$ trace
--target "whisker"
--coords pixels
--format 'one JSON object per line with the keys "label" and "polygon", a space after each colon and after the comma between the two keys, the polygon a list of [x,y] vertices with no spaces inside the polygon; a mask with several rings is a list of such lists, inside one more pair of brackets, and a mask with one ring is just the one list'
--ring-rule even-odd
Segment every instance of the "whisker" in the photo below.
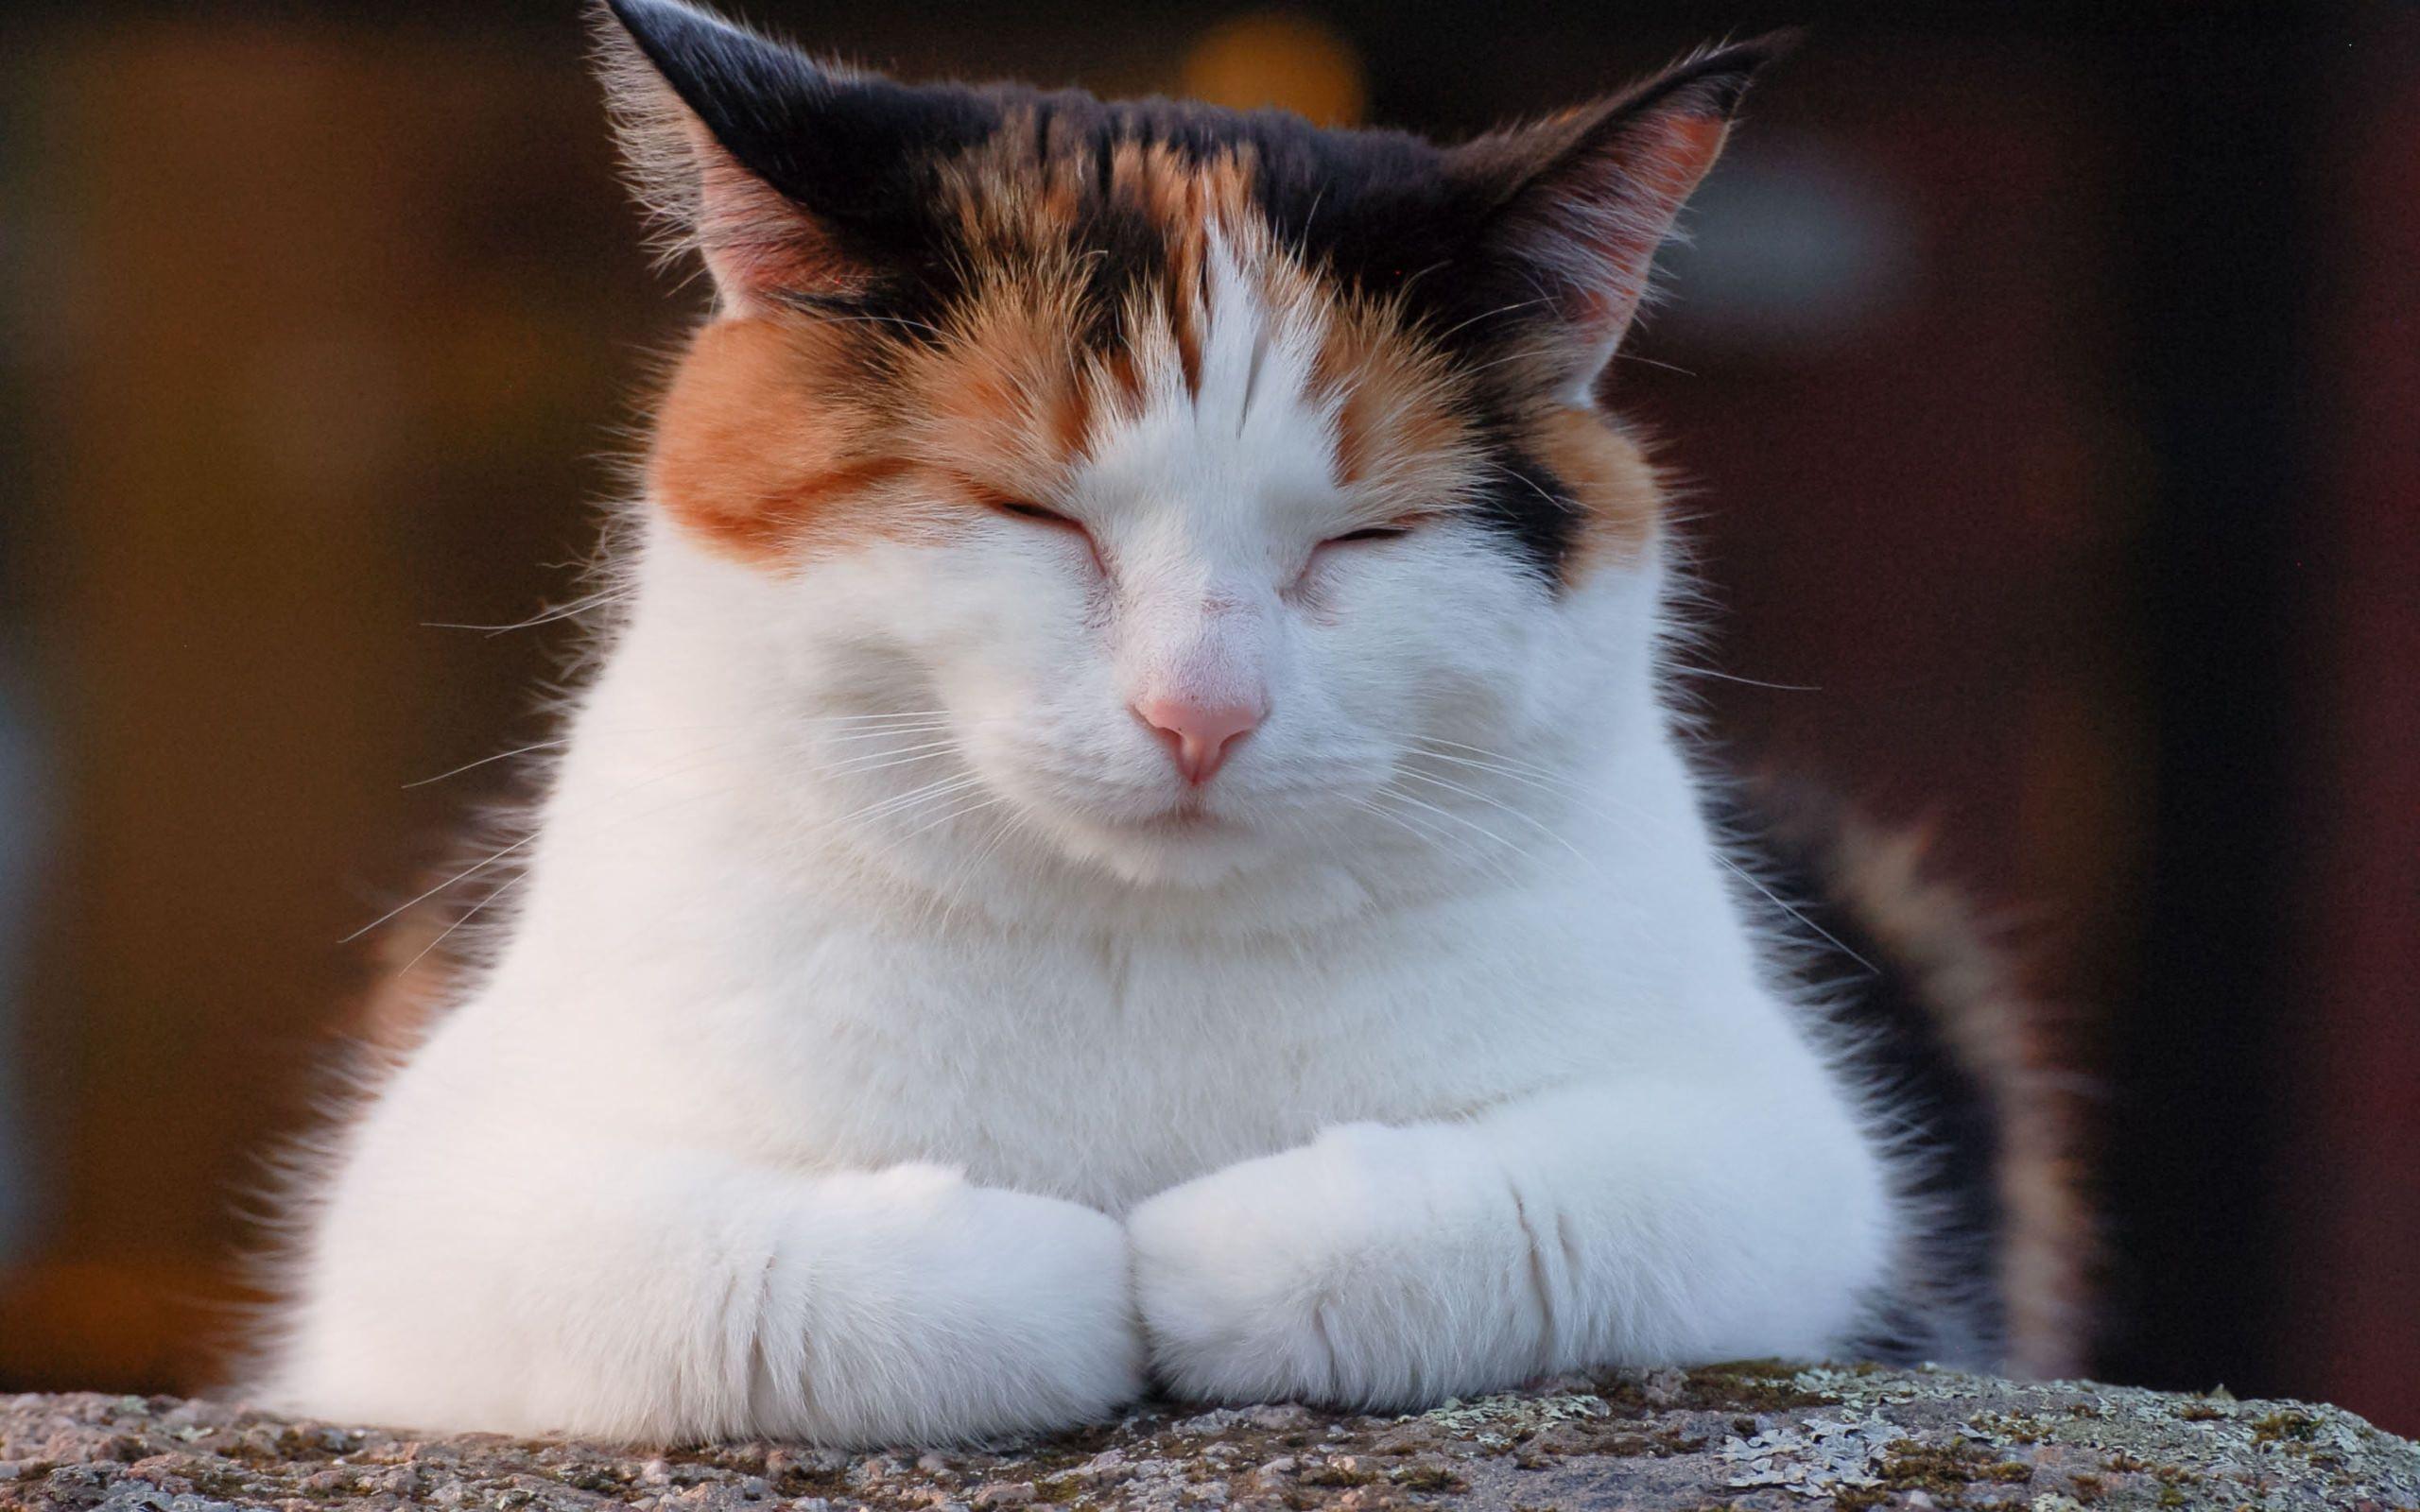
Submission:
{"label": "whisker", "polygon": [[[398,972],[408,970],[440,947],[447,938],[487,909],[527,883],[531,874],[524,870],[508,877],[493,891],[471,905],[398,969]],[[659,804],[635,814],[622,814],[612,816],[609,828],[617,829],[647,818],[658,816],[697,801],[719,795],[715,791],[690,794],[666,803]],[[631,792],[649,784],[642,783],[623,791]]]}
{"label": "whisker", "polygon": [[473,770],[537,751],[568,745],[571,738],[567,736],[535,743],[472,761],[433,776],[402,784],[402,789],[406,791],[435,784]]}
{"label": "whisker", "polygon": [[[1448,856],[1485,867],[1499,880],[1513,881],[1514,875],[1506,865],[1501,851],[1477,850],[1461,836],[1395,809],[1365,804],[1425,844],[1440,849]],[[1379,789],[1374,797],[1381,799],[1398,799],[1418,802],[1390,784]],[[1432,806],[1422,804],[1430,813],[1443,813]]]}
{"label": "whisker", "polygon": [[1530,825],[1549,838],[1585,865],[1595,868],[1598,862],[1577,847],[1564,834],[1540,819],[1490,795],[1430,774],[1406,768],[1398,770],[1398,776],[1413,779],[1487,804]]}
{"label": "whisker", "polygon": [[923,802],[959,792],[981,782],[982,778],[975,773],[946,777],[864,807],[843,817],[840,824],[864,822],[918,806]]}
{"label": "whisker", "polygon": [[1880,968],[1792,904],[1773,893],[1757,878],[1725,855],[1718,843],[1711,850],[1715,860],[1734,876],[1755,891],[1769,902],[1829,943],[1875,975],[1881,975]]}
{"label": "whisker", "polygon": [[1699,376],[1696,372],[1668,362],[1617,350],[1615,353],[1616,360],[1631,362],[1669,371],[1684,376],[1694,378]]}
{"label": "whisker", "polygon": [[1783,683],[1764,680],[1725,673],[1709,668],[1680,665],[1674,665],[1668,669],[1674,676],[1688,678],[1703,678],[1777,691],[1818,693],[1823,691],[1820,686]]}
{"label": "whisker", "polygon": [[[535,843],[546,830],[557,824],[575,820],[586,813],[659,782],[695,772],[715,765],[711,757],[653,775],[629,786],[575,815],[545,815],[544,824],[470,866],[383,913],[338,939],[337,945],[350,944],[424,902],[442,893]],[[736,741],[726,741],[706,748],[712,750],[726,748]]]}
{"label": "whisker", "polygon": [[1407,737],[1414,743],[1470,752],[1475,756],[1486,758],[1488,762],[1470,764],[1489,765],[1493,769],[1509,772],[1525,770],[1545,778],[1554,778],[1558,776],[1552,769],[1487,748],[1428,735],[1422,734]]}
{"label": "whisker", "polygon": [[878,739],[900,735],[911,735],[951,728],[951,721],[933,720],[904,724],[884,726],[869,730],[852,729],[844,732],[827,737],[822,744],[835,745]]}
{"label": "whisker", "polygon": [[1436,339],[1442,342],[1449,339],[1470,326],[1547,302],[1543,295],[1538,298],[1526,301],[1519,301],[1474,315],[1439,334]]}
{"label": "whisker", "polygon": [[1534,479],[1501,463],[1490,463],[1489,471],[1528,487],[1551,507],[1565,512],[1571,511],[1576,507],[1569,498],[1557,496],[1547,490]]}
{"label": "whisker", "polygon": [[993,825],[989,838],[968,854],[943,885],[933,889],[920,917],[920,922],[929,922],[938,915],[942,917],[953,916],[959,912],[966,890],[976,880],[976,874],[982,862],[994,852],[1022,821],[1014,808],[1010,808]]}
{"label": "whisker", "polygon": [[509,878],[494,890],[470,906],[398,968],[388,974],[401,977],[440,947],[451,936],[504,896],[524,884],[527,874],[523,873]]}
{"label": "whisker", "polygon": [[917,762],[935,760],[957,750],[957,742],[945,739],[904,750],[873,752],[825,769],[826,775],[862,775]]}
{"label": "whisker", "polygon": [[422,627],[476,632],[492,636],[538,627],[578,616],[591,610],[627,601],[635,596],[637,589],[625,586],[602,590],[542,610],[537,614],[519,621],[497,625],[486,625],[454,622],[422,622]]}
{"label": "whisker", "polygon": [[841,725],[864,725],[906,720],[947,717],[951,712],[943,708],[919,711],[898,711],[844,715],[810,715],[803,722],[820,724]]}
{"label": "whisker", "polygon": [[1457,822],[1494,841],[1499,846],[1525,859],[1530,859],[1530,853],[1524,849],[1466,816],[1440,807],[1397,789],[1388,789],[1392,797],[1444,818]]}
{"label": "whisker", "polygon": [[[692,724],[688,725],[583,728],[576,734],[567,734],[529,744],[470,761],[437,774],[402,784],[403,791],[430,786],[490,765],[570,744],[579,736],[611,738],[624,735],[752,728],[730,724]],[[831,744],[899,733],[916,733],[927,729],[944,728],[951,722],[942,717],[947,711],[934,710],[867,715],[809,716],[809,723],[848,727],[851,732],[832,737]]]}
{"label": "whisker", "polygon": [[898,837],[902,840],[912,838],[942,823],[993,807],[1006,801],[1006,795],[995,795],[970,804],[961,805],[949,810]]}
{"label": "whisker", "polygon": [[1471,367],[1468,371],[1475,374],[1512,362],[1529,360],[1550,354],[1558,349],[1551,343],[1542,343],[1533,346],[1514,351]]}
{"label": "whisker", "polygon": [[351,944],[372,931],[535,842],[539,837],[539,832],[533,832],[493,852],[485,858],[392,908],[338,939],[337,945]]}

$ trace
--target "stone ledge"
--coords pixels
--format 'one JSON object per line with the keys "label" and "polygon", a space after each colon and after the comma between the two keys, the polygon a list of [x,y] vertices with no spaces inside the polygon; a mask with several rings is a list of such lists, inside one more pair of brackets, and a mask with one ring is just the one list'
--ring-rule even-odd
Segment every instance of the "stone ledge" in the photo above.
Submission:
{"label": "stone ledge", "polygon": [[1946,1372],[1747,1365],[1560,1380],[1408,1418],[1346,1416],[1288,1406],[1208,1410],[1155,1406],[1116,1425],[993,1451],[862,1455],[762,1444],[645,1452],[568,1441],[418,1437],[379,1429],[280,1418],[221,1402],[79,1394],[0,1399],[0,1507],[121,1512],[216,1512],[222,1507],[591,1509],[603,1507],[997,1512],[1017,1508],[1374,1509],[1451,1506],[1518,1512],[1570,1509],[2024,1508],[2026,1512],[2183,1507],[2334,1508],[2345,1512],[2420,1512],[2420,1448],[2331,1407],[2165,1394],[2082,1383],[2033,1384]]}

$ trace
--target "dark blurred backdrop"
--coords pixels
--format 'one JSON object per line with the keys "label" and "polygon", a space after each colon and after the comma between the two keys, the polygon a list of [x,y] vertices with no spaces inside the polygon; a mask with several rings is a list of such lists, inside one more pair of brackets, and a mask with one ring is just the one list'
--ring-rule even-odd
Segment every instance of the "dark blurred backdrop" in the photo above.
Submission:
{"label": "dark blurred backdrop", "polygon": [[[1812,768],[1887,817],[1925,822],[2083,1032],[2109,1249],[2098,1372],[2129,1382],[2328,1397],[2407,1433],[2420,1430],[2420,11],[2398,5],[1664,3],[1344,1],[1277,9],[1041,0],[951,9],[752,0],[748,12],[819,47],[898,68],[1177,92],[1457,132],[1586,95],[1713,35],[1806,23],[1809,42],[1759,90],[1621,387],[1694,484],[1695,532],[1720,604],[1703,688],[1735,753]],[[306,1117],[311,1071],[374,969],[344,937],[402,894],[504,767],[409,784],[538,736],[532,694],[567,650],[565,626],[485,633],[573,595],[648,352],[676,335],[698,296],[650,274],[614,177],[573,0],[529,5],[16,4],[0,27],[0,1389],[199,1383],[245,1289],[230,1263],[256,1150]]]}

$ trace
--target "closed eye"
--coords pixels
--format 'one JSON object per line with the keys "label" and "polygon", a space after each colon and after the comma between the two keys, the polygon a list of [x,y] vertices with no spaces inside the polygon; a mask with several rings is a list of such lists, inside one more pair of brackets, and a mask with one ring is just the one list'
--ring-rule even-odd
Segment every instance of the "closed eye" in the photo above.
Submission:
{"label": "closed eye", "polygon": [[1383,541],[1403,538],[1410,533],[1410,525],[1370,526],[1323,541],[1323,546]]}
{"label": "closed eye", "polygon": [[1079,520],[1028,500],[978,487],[972,490],[983,505],[996,513],[1046,527],[1083,546],[1096,570],[1106,577],[1108,571],[1107,562],[1099,544],[1088,528]]}
{"label": "closed eye", "polygon": [[1079,523],[1068,516],[1025,500],[1002,498],[988,501],[997,512],[1038,523],[1079,529],[1082,528]]}

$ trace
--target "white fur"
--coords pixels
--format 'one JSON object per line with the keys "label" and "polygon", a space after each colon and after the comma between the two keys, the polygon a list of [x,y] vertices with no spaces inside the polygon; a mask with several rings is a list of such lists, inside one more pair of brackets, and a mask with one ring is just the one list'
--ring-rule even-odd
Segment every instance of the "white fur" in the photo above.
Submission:
{"label": "white fur", "polygon": [[[1184,1395],[1409,1405],[1583,1365],[1820,1353],[1847,1336],[1900,1225],[1880,1151],[1768,974],[1707,831],[1654,676],[1665,567],[1651,558],[1549,593],[1478,524],[1435,522],[1403,541],[1320,547],[1368,512],[1329,482],[1327,413],[1305,394],[1309,317],[1262,310],[1232,267],[1219,276],[1199,403],[1176,387],[1098,453],[1063,500],[1101,543],[1106,577],[1072,532],[1000,517],[943,544],[876,541],[781,575],[722,559],[657,521],[636,551],[634,612],[579,708],[499,958],[351,1128],[306,1247],[268,1394],[309,1413],[437,1427],[657,1438],[765,1434],[842,1444],[976,1437],[1102,1416],[1156,1381]],[[1209,825],[1174,819],[1186,790],[1135,700],[1252,685],[1271,711],[1204,792]]]}

